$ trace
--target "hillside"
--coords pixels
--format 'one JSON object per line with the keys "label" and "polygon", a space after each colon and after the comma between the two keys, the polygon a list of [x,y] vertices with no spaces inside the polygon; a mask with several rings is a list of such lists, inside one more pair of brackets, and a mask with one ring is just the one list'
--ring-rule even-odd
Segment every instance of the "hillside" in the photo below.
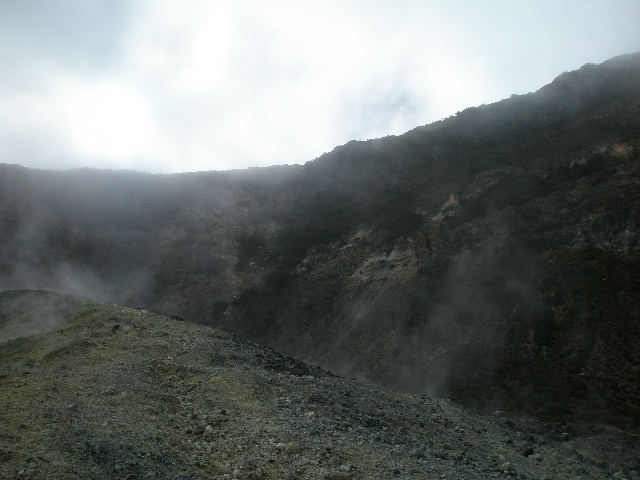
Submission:
{"label": "hillside", "polygon": [[304,165],[166,176],[85,170],[50,172],[0,165],[0,289],[36,288],[68,292],[178,316],[188,321],[218,327],[335,372],[409,393],[444,395],[480,412],[500,410],[556,421],[604,421],[634,430],[640,426],[640,289],[638,227],[640,220],[640,53],[563,74],[537,92],[458,112],[455,116],[396,137],[348,143]]}
{"label": "hillside", "polygon": [[278,353],[238,339],[228,333],[167,318],[145,311],[42,291],[11,291],[0,294],[0,351],[0,477],[8,479],[203,479],[207,478],[286,479],[481,479],[496,478],[527,479],[637,479],[637,436],[600,426],[544,424],[531,420],[504,417],[501,412],[488,417],[475,415],[446,399],[402,394],[341,378]]}

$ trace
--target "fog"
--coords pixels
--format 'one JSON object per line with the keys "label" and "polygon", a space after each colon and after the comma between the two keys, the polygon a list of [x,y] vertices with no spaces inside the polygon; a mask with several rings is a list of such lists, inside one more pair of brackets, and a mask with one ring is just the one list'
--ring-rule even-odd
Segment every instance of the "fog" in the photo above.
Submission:
{"label": "fog", "polygon": [[[399,383],[408,390],[434,395],[450,394],[451,385],[465,381],[465,372],[471,364],[483,365],[487,372],[495,370],[498,352],[503,351],[513,340],[513,333],[530,322],[536,310],[541,311],[540,295],[533,282],[537,274],[536,264],[522,248],[501,219],[490,219],[490,232],[477,247],[460,251],[454,258],[431,298],[423,300],[424,307],[423,320],[406,338],[400,356],[407,365],[399,371]],[[523,352],[518,353],[524,362],[526,355],[539,355],[540,352]]]}
{"label": "fog", "polygon": [[26,170],[16,166],[2,166],[2,229],[0,249],[1,266],[0,289],[42,289],[85,296],[104,301],[130,302],[144,291],[149,282],[147,269],[149,257],[144,253],[151,241],[143,236],[149,221],[165,202],[159,201],[153,207],[150,203],[154,197],[148,189],[151,176],[142,181],[140,176],[124,173],[80,171],[63,173]]}
{"label": "fog", "polygon": [[45,292],[33,291],[26,294],[22,291],[0,292],[0,307],[2,311],[0,315],[0,322],[3,334],[2,342],[24,337],[46,333],[54,330],[64,324],[64,308],[65,302],[64,298],[53,298]]}
{"label": "fog", "polygon": [[[60,172],[0,164],[0,289],[49,289],[143,308],[224,329],[341,373],[406,391],[461,397],[482,408],[501,398],[518,407],[535,389],[545,389],[549,403],[530,399],[534,409],[565,411],[591,400],[577,397],[593,389],[602,399],[619,398],[630,386],[637,348],[622,339],[635,328],[636,296],[638,182],[637,178],[639,57],[637,53],[561,75],[540,91],[464,111],[427,127],[418,127],[400,136],[345,144],[301,166],[166,175],[83,169]],[[616,386],[603,381],[611,365],[621,365]],[[42,312],[43,329],[55,328],[56,319]]]}

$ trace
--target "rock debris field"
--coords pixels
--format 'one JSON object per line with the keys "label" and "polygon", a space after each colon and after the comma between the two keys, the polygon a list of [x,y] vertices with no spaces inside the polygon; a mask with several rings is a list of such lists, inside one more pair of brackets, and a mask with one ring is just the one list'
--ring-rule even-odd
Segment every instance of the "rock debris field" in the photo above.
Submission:
{"label": "rock debris field", "polygon": [[39,291],[11,291],[0,293],[0,479],[161,479],[184,480],[219,479],[550,479],[640,479],[638,435],[602,425],[580,424],[547,424],[531,419],[509,417],[508,411],[481,417],[445,399],[397,393],[346,379],[211,328],[190,324],[142,310],[131,309],[72,296]]}

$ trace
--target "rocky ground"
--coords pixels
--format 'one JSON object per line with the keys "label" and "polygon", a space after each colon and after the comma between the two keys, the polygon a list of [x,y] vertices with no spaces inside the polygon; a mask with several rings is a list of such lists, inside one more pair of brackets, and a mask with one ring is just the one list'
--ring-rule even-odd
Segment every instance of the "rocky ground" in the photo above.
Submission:
{"label": "rocky ground", "polygon": [[13,291],[0,293],[0,477],[4,479],[157,479],[187,480],[229,478],[264,479],[574,479],[640,479],[639,435],[599,425],[547,424],[524,418],[511,418],[501,412],[481,417],[445,399],[402,394],[346,379],[211,328],[190,324],[142,310],[131,309],[75,297],[37,291]]}

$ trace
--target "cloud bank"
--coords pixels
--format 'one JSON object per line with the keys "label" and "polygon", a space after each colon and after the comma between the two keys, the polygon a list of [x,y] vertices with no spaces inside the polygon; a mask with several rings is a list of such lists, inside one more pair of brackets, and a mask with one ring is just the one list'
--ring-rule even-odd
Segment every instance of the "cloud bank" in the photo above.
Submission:
{"label": "cloud bank", "polygon": [[97,0],[37,0],[0,3],[0,56],[3,66],[0,78],[0,162],[55,169],[83,167],[141,170],[160,173],[238,168],[306,162],[344,142],[396,134],[456,113],[464,108],[536,90],[564,71],[575,69],[588,62],[600,62],[619,54],[640,50],[640,4],[634,0],[611,3],[596,0],[528,3],[499,1],[487,5],[469,1],[398,2],[364,1],[297,2],[292,0],[205,1]]}

